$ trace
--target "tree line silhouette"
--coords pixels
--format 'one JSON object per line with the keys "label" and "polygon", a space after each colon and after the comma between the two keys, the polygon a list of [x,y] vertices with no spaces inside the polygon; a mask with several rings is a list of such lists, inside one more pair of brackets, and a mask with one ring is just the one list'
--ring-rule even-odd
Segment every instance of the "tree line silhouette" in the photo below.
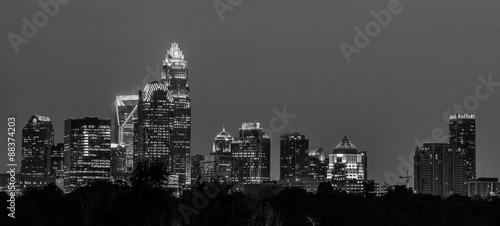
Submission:
{"label": "tree line silhouette", "polygon": [[438,196],[415,194],[404,186],[389,187],[385,196],[377,197],[372,193],[352,194],[334,190],[329,182],[320,183],[317,194],[308,193],[300,188],[288,188],[281,190],[270,188],[261,190],[258,195],[233,192],[230,184],[204,183],[196,185],[194,189],[183,192],[181,197],[177,198],[173,195],[175,191],[166,187],[168,180],[164,165],[160,162],[140,162],[135,167],[130,178],[130,183],[119,181],[113,183],[108,181],[96,181],[65,195],[54,183],[41,188],[32,188],[25,191],[16,200],[16,219],[7,217],[8,212],[6,208],[8,196],[5,192],[0,193],[1,215],[0,225],[58,226],[63,225],[81,226],[134,225],[155,226],[178,225],[246,225],[250,226],[265,225],[269,226],[292,225],[470,225],[500,225],[500,199],[494,198],[488,201],[456,195],[443,199]]}

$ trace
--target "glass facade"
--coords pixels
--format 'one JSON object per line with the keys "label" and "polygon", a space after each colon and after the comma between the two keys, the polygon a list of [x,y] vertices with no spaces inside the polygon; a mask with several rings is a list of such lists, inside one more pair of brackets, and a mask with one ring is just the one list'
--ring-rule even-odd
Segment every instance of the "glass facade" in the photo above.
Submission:
{"label": "glass facade", "polygon": [[107,119],[101,119],[93,117],[87,117],[83,119],[65,119],[64,150],[64,163],[65,167],[68,171],[67,173],[69,181],[68,187],[70,191],[76,188],[97,180],[110,180],[111,164],[110,154],[111,142],[111,120]]}

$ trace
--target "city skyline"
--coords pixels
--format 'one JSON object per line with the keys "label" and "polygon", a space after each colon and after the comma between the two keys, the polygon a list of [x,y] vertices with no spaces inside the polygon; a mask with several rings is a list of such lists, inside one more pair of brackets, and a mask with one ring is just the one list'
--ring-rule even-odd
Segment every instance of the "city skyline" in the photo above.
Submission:
{"label": "city skyline", "polygon": [[[398,167],[402,162],[398,157],[410,162],[409,154],[417,147],[414,141],[432,137],[435,127],[447,131],[448,125],[442,118],[443,113],[455,104],[463,104],[467,97],[475,94],[476,87],[483,84],[477,77],[487,78],[492,73],[492,81],[499,81],[498,52],[498,36],[482,30],[475,37],[473,24],[454,22],[439,16],[444,6],[437,3],[413,3],[405,8],[406,12],[393,18],[394,23],[348,66],[339,51],[337,43],[353,36],[352,28],[366,21],[353,18],[368,15],[368,10],[382,8],[379,4],[366,2],[364,10],[354,11],[352,24],[339,24],[340,28],[332,29],[333,25],[348,15],[339,11],[353,12],[349,3],[326,14],[325,9],[333,5],[293,6],[282,3],[270,3],[269,8],[262,9],[262,21],[271,21],[271,26],[262,25],[254,27],[258,32],[237,31],[242,33],[233,34],[228,27],[247,27],[251,12],[260,12],[254,3],[246,3],[240,6],[221,23],[208,2],[206,9],[185,3],[174,3],[206,18],[207,28],[200,25],[189,28],[196,21],[175,12],[170,16],[125,19],[139,36],[127,32],[124,27],[112,26],[119,21],[101,15],[78,23],[71,4],[96,9],[85,3],[72,2],[57,16],[65,19],[54,19],[16,55],[7,51],[0,54],[7,59],[2,70],[2,84],[24,84],[24,91],[19,93],[20,85],[10,85],[2,90],[7,109],[2,111],[2,116],[15,115],[18,121],[18,131],[32,113],[46,114],[54,120],[56,143],[62,141],[64,119],[91,116],[110,119],[114,117],[111,104],[118,93],[128,94],[136,86],[141,86],[149,71],[147,67],[155,71],[170,43],[179,42],[188,56],[193,100],[193,133],[191,154],[206,154],[210,151],[213,138],[220,130],[220,125],[224,123],[229,134],[236,135],[241,121],[260,121],[265,128],[270,128],[270,120],[276,117],[274,109],[282,112],[285,105],[289,114],[297,115],[283,130],[274,133],[271,150],[272,179],[278,175],[279,143],[277,139],[283,132],[299,130],[308,137],[312,148],[323,146],[327,153],[331,152],[340,137],[347,136],[363,150],[370,153],[370,177],[385,183],[384,172],[389,171],[399,176]],[[487,100],[481,100],[477,113],[477,176],[500,176],[500,169],[494,160],[499,158],[498,145],[499,110],[497,104],[500,98],[496,90]],[[453,42],[467,50],[469,54],[463,54],[453,46],[447,45],[448,37],[434,29],[432,23],[437,20],[451,25],[451,29],[466,29]],[[310,21],[293,20],[293,12],[301,7],[327,15],[316,26]],[[408,40],[420,48],[419,39],[425,39],[430,33],[436,36],[435,42],[429,42],[421,53],[416,47],[406,47],[400,50],[402,40]],[[314,35],[298,35],[299,29],[293,29],[293,24],[331,30]],[[21,18],[39,9],[34,3],[30,10],[2,13],[3,22],[8,18]],[[102,44],[81,39],[92,25],[98,35],[106,39]],[[495,26],[489,14],[472,8],[484,26]],[[272,20],[269,15],[282,8],[287,21]],[[157,7],[125,3],[131,8],[155,12]],[[427,10],[429,5],[438,7],[429,11],[431,18],[417,17],[414,12]],[[4,28],[16,32],[23,24],[15,19]],[[401,28],[400,24],[411,25],[413,20],[423,21],[424,27]],[[126,40],[109,43],[120,38],[105,29],[115,28]],[[127,8],[117,8],[118,18],[131,14]],[[297,69],[294,62],[318,66],[315,68]],[[374,54],[381,44],[388,49],[379,57]],[[403,53],[417,54],[418,62],[408,59]],[[273,30],[273,25],[285,25],[289,30]],[[497,7],[494,3],[480,2],[493,10]],[[453,11],[451,17],[456,19],[463,14]],[[172,28],[168,33],[156,28],[168,27]],[[181,26],[172,22],[176,17],[180,18]],[[256,34],[269,32],[271,36],[263,37]],[[468,5],[463,1],[455,1],[455,5]],[[43,57],[48,50],[54,54],[49,57]],[[279,40],[293,35],[289,42]],[[224,38],[241,41],[227,43]],[[10,49],[9,42],[4,41],[5,49]],[[16,100],[5,98],[17,94]],[[214,34],[215,38],[204,38],[209,34]],[[49,40],[54,37],[61,37],[55,42]],[[28,62],[34,67],[22,67]],[[113,4],[103,6],[109,10]],[[71,27],[66,31],[58,27]],[[242,36],[254,38],[242,40]],[[269,66],[264,66],[268,62],[275,62]],[[105,21],[100,27],[98,21]],[[203,34],[195,36],[194,31]],[[59,81],[55,87],[53,81]]]}

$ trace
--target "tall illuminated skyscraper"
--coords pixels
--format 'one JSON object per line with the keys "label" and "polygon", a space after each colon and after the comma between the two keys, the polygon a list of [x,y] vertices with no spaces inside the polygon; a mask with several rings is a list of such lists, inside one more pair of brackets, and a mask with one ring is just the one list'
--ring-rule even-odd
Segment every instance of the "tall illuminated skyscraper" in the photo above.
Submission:
{"label": "tall illuminated skyscraper", "polygon": [[268,134],[264,132],[259,123],[255,122],[256,123],[243,123],[241,128],[239,130],[239,137],[232,142],[231,148],[232,156],[234,161],[233,174],[233,181],[235,181],[237,185],[237,189],[241,189],[244,184],[260,184],[266,181],[270,180],[270,138]]}
{"label": "tall illuminated skyscraper", "polygon": [[283,180],[303,178],[308,178],[307,167],[307,163],[306,161],[308,157],[309,141],[306,137],[298,132],[291,132],[283,134],[280,138],[280,179]]}
{"label": "tall illuminated skyscraper", "polygon": [[[466,186],[466,181],[473,181],[476,177],[476,137],[475,114],[471,114],[451,113],[449,119],[449,141],[454,153],[454,172],[463,172],[463,176],[455,173],[454,177],[457,183],[455,193],[463,195],[467,195]],[[462,185],[460,189],[458,184]]]}
{"label": "tall illuminated skyscraper", "polygon": [[136,141],[136,150],[134,150],[134,154],[135,160],[143,161],[158,160],[164,163],[170,173],[172,173],[172,158],[171,154],[173,145],[172,138],[173,104],[173,98],[166,84],[161,82],[153,82],[148,84],[147,84],[144,90],[139,92],[138,115],[137,124],[135,125]]}
{"label": "tall illuminated skyscraper", "polygon": [[137,113],[138,95],[117,95],[115,102],[115,140],[119,145],[124,146],[125,150],[125,165],[126,169],[133,168],[133,149],[134,127],[133,121],[137,118]]}
{"label": "tall illuminated skyscraper", "polygon": [[111,169],[110,151],[111,145],[111,119],[101,119],[94,117],[87,117],[82,119],[65,119],[64,148],[64,163],[69,179],[69,190],[79,187],[96,180],[109,180]]}
{"label": "tall illuminated skyscraper", "polygon": [[182,51],[179,47],[178,43],[173,43],[165,55],[165,58],[163,62],[163,68],[161,77],[162,81],[167,84],[173,99],[173,105],[172,136],[171,135],[172,147],[171,153],[172,157],[172,174],[180,176],[179,177],[180,184],[184,182],[189,185],[191,181],[191,171],[189,166],[191,143],[191,110],[190,87],[189,82],[187,61],[184,59],[184,55]]}
{"label": "tall illuminated skyscraper", "polygon": [[35,114],[30,117],[27,124],[22,131],[22,159],[21,174],[28,175],[32,177],[43,177],[48,175],[51,169],[50,162],[51,147],[54,143],[54,131],[52,123],[49,117],[41,115]]}

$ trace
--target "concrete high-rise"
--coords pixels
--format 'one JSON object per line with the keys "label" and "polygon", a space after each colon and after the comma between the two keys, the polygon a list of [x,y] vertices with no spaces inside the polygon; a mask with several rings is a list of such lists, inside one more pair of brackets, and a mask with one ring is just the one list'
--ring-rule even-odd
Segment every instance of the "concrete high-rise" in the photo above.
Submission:
{"label": "concrete high-rise", "polygon": [[[426,143],[420,148],[416,148],[414,159],[414,188],[417,193],[436,195],[446,197],[454,193],[456,182],[454,175],[461,174],[453,171],[454,159],[454,154],[450,145],[445,143]],[[461,184],[457,184],[460,188]]]}

